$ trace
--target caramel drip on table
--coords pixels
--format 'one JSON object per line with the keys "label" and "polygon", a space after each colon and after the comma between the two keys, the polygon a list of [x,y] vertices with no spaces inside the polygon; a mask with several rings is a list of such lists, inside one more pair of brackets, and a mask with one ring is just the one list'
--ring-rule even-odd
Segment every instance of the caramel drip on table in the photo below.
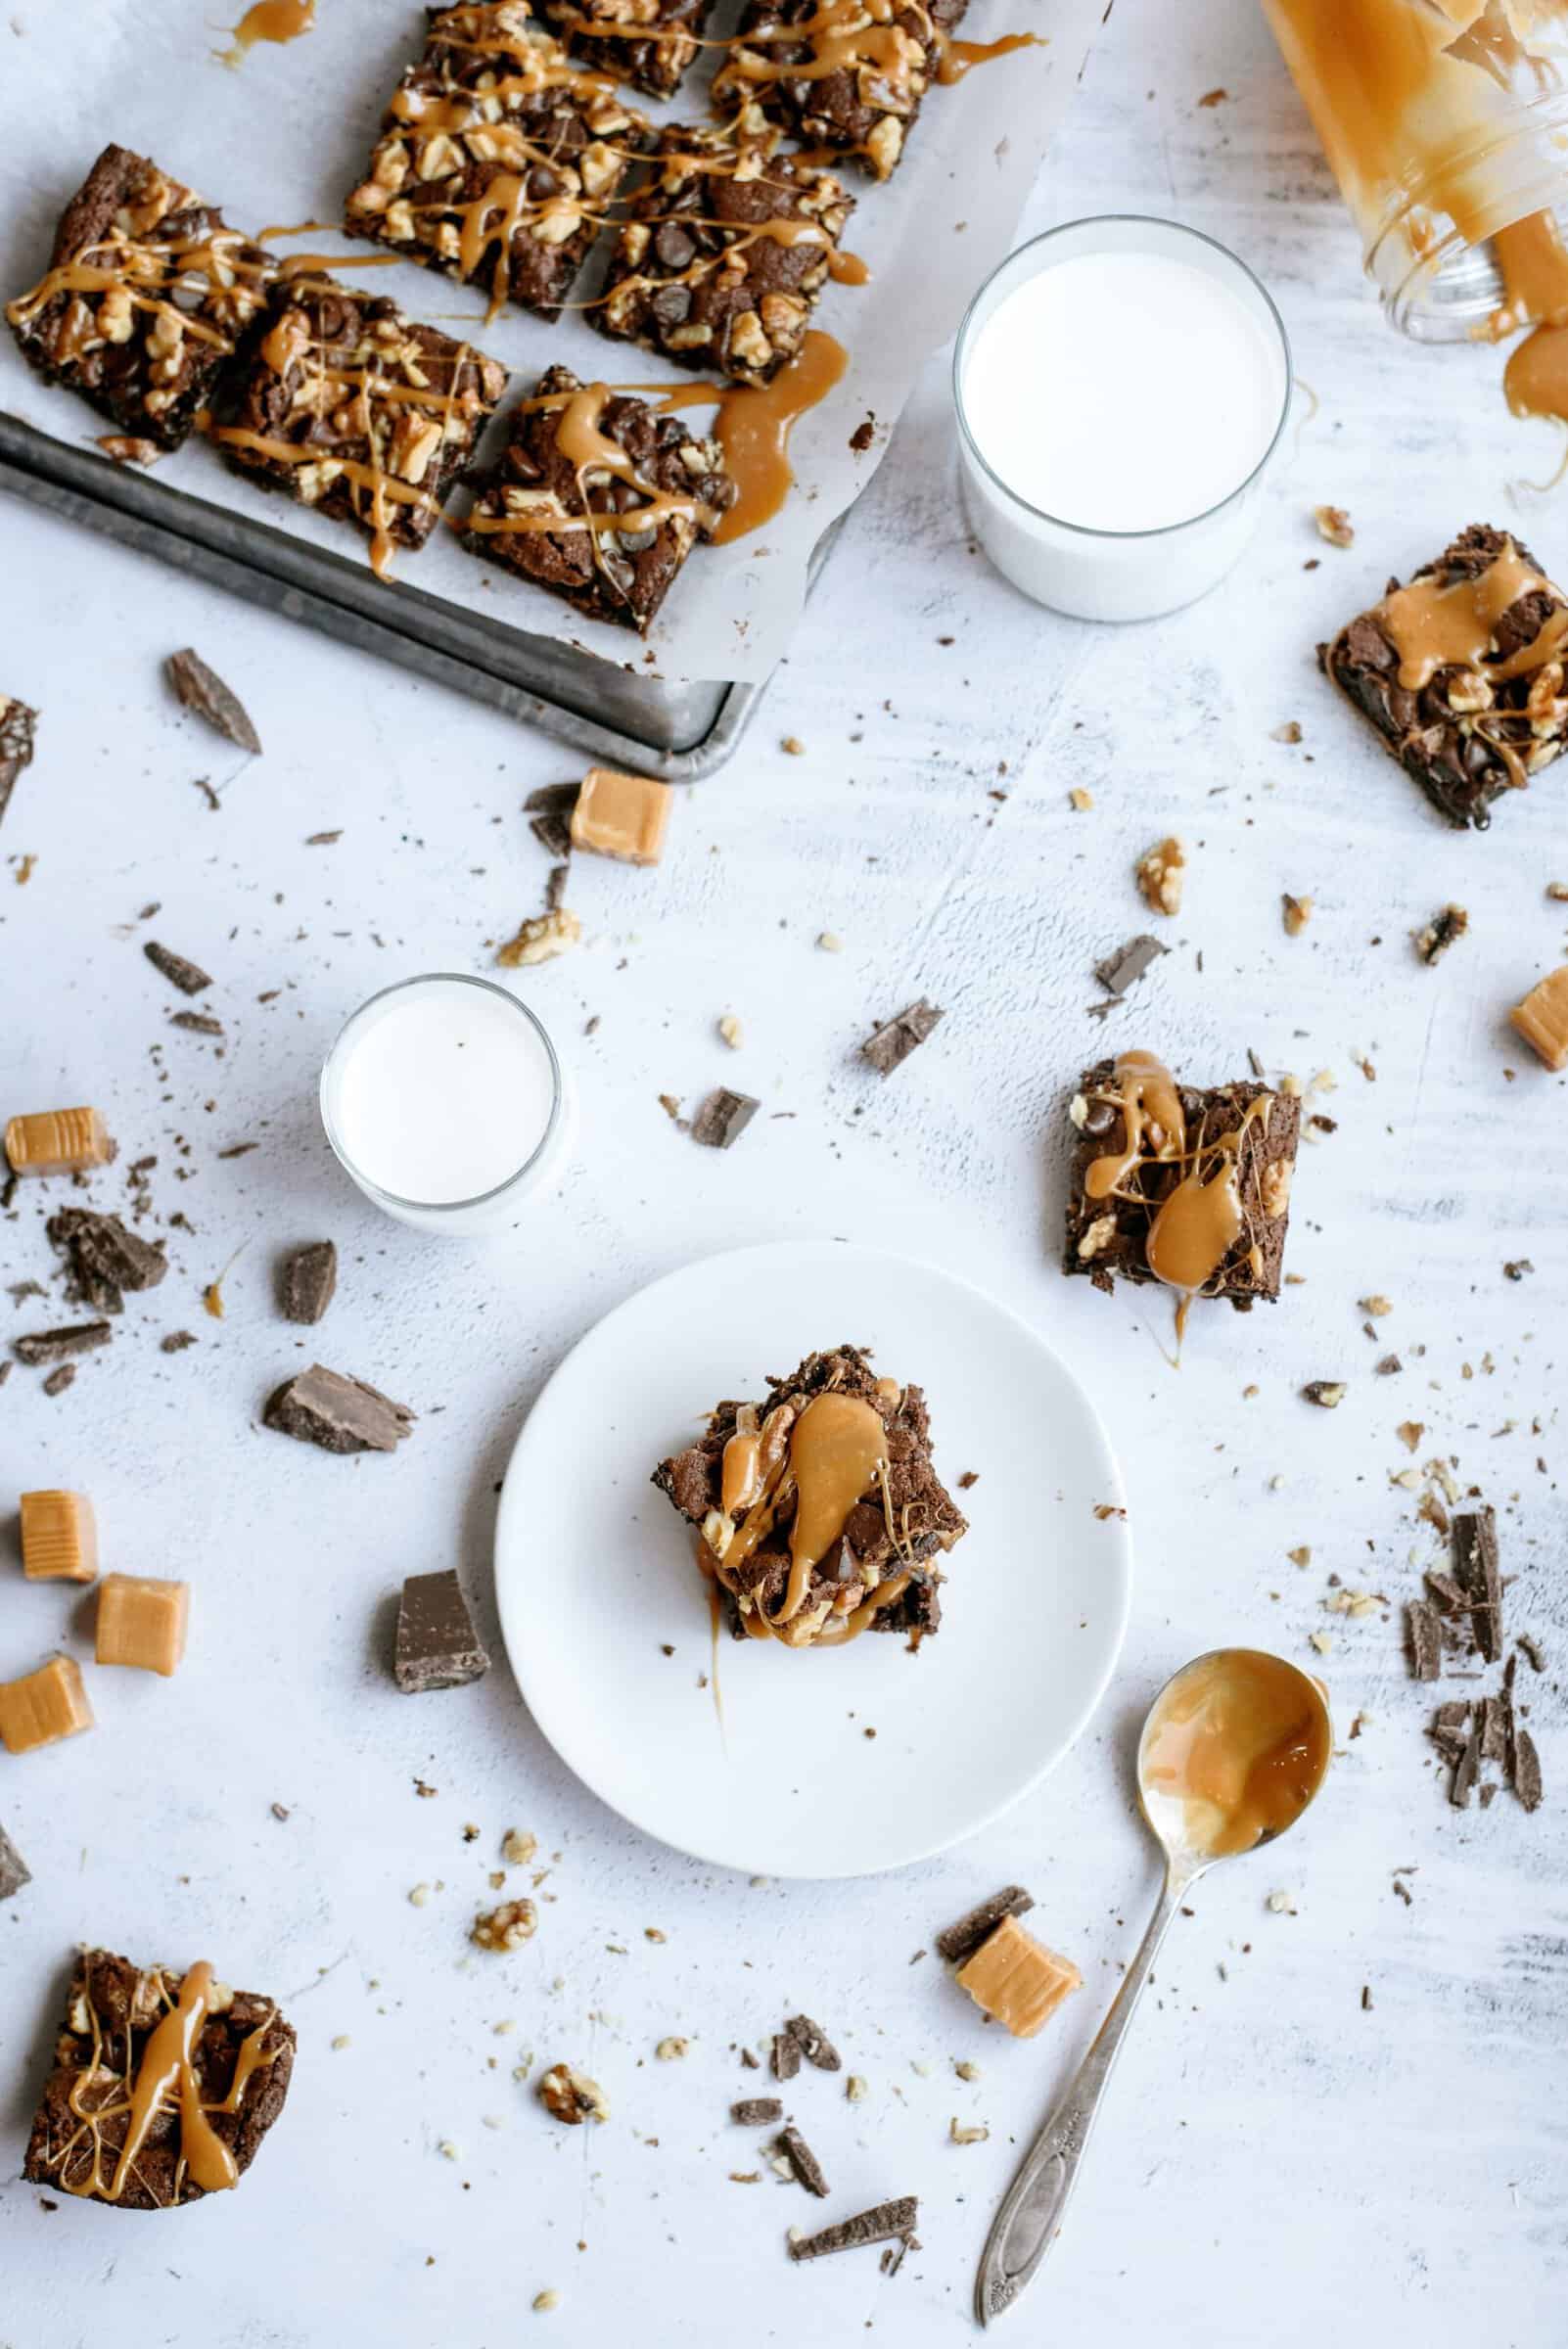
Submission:
{"label": "caramel drip on table", "polygon": [[940,60],[936,79],[941,86],[951,86],[961,81],[977,67],[1031,46],[1048,47],[1048,41],[1035,33],[1013,33],[986,43],[960,40],[945,34],[940,35]]}
{"label": "caramel drip on table", "polygon": [[[343,270],[394,266],[405,256],[394,253],[368,254],[336,254],[304,253],[287,256],[281,260],[278,269],[279,281],[286,284],[311,280],[303,290],[326,291],[326,281],[332,273]],[[264,233],[274,236],[290,232],[272,230]]]}
{"label": "caramel drip on table", "polygon": [[254,0],[239,23],[232,28],[233,44],[227,51],[213,52],[227,65],[238,68],[252,47],[258,42],[288,44],[312,29],[315,19],[315,0]]}
{"label": "caramel drip on table", "polygon": [[811,1399],[790,1433],[790,1467],[797,1486],[797,1508],[790,1535],[791,1567],[784,1597],[770,1621],[775,1629],[789,1624],[801,1610],[813,1572],[842,1535],[850,1512],[887,1462],[887,1433],[880,1414],[865,1400],[829,1391]]}
{"label": "caramel drip on table", "polygon": [[1201,1659],[1177,1678],[1146,1733],[1139,1773],[1154,1792],[1181,1802],[1186,1844],[1207,1859],[1248,1851],[1293,1824],[1316,1792],[1331,1758],[1327,1706],[1315,1699],[1304,1674],[1282,1660],[1255,1650],[1227,1650]]}
{"label": "caramel drip on table", "polygon": [[[1387,595],[1374,610],[1374,618],[1399,654],[1399,683],[1409,691],[1421,691],[1438,669],[1452,665],[1479,669],[1503,616],[1518,598],[1547,584],[1521,557],[1510,539],[1501,553],[1479,574],[1445,586],[1438,579],[1419,579]],[[1530,645],[1518,657],[1526,668],[1536,666],[1537,645]]]}

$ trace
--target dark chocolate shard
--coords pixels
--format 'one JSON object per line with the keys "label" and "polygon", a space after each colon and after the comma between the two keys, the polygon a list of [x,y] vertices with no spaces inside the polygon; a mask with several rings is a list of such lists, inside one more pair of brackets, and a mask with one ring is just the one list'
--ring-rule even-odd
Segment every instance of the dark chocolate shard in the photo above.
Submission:
{"label": "dark chocolate shard", "polygon": [[1439,1706],[1427,1733],[1449,1765],[1455,1764],[1462,1755],[1466,1741],[1466,1724],[1469,1708],[1465,1700],[1451,1700]]}
{"label": "dark chocolate shard", "polygon": [[540,787],[530,794],[524,804],[524,810],[531,817],[530,828],[535,838],[552,857],[563,860],[570,857],[572,847],[570,819],[581,787],[574,782]]}
{"label": "dark chocolate shard", "polygon": [[732,1146],[753,1119],[761,1105],[760,1100],[719,1086],[709,1094],[699,1107],[692,1121],[691,1133],[693,1140],[706,1146],[726,1149]]}
{"label": "dark chocolate shard", "polygon": [[879,1028],[861,1044],[861,1053],[883,1077],[887,1077],[929,1037],[945,1015],[944,1011],[921,997]]}
{"label": "dark chocolate shard", "polygon": [[109,1344],[114,1333],[107,1318],[19,1337],[13,1341],[15,1355],[24,1365],[36,1367],[63,1361]]}
{"label": "dark chocolate shard", "polygon": [[490,1661],[475,1628],[455,1569],[410,1577],[403,1584],[397,1621],[393,1671],[397,1685],[404,1693],[417,1693],[464,1685],[484,1676]]}
{"label": "dark chocolate shard", "polygon": [[1113,953],[1094,965],[1094,975],[1111,999],[1087,1007],[1091,1017],[1105,1018],[1131,987],[1145,975],[1155,960],[1170,951],[1161,942],[1151,936],[1143,935],[1132,938]]}
{"label": "dark chocolate shard", "polygon": [[281,1385],[270,1395],[262,1412],[263,1423],[275,1430],[340,1455],[364,1451],[392,1452],[409,1433],[415,1413],[365,1383],[316,1364]]}
{"label": "dark chocolate shard", "polygon": [[1471,1713],[1469,1729],[1453,1774],[1450,1792],[1450,1803],[1456,1808],[1467,1808],[1480,1765],[1482,1727],[1481,1708],[1474,1708]]}
{"label": "dark chocolate shard", "polygon": [[1480,1742],[1480,1760],[1504,1763],[1508,1750],[1508,1716],[1510,1709],[1502,1698],[1483,1697],[1479,1704],[1481,1735]]}
{"label": "dark chocolate shard", "polygon": [[952,1964],[961,1964],[975,1952],[1004,1918],[1021,1916],[1035,1907],[1032,1896],[1020,1885],[1008,1885],[980,1904],[936,1937],[936,1946],[942,1958]]}
{"label": "dark chocolate shard", "polygon": [[259,756],[262,746],[252,719],[232,689],[189,647],[168,657],[164,668],[179,702],[202,717],[223,737],[248,753]]}
{"label": "dark chocolate shard", "polygon": [[802,2051],[799,2042],[786,2030],[773,2036],[770,2054],[770,2069],[775,2079],[782,2082],[792,2079],[801,2071]]}
{"label": "dark chocolate shard", "polygon": [[570,876],[570,861],[563,860],[553,865],[547,877],[545,892],[545,907],[547,912],[553,912],[560,908],[564,900],[565,890]]}
{"label": "dark chocolate shard", "polygon": [[791,2124],[782,2129],[775,2142],[775,2148],[789,2163],[799,2183],[809,2192],[824,2199],[830,2190],[827,2182],[816,2158],[799,2131]]}
{"label": "dark chocolate shard", "polygon": [[75,1379],[77,1372],[75,1362],[64,1362],[50,1372],[41,1384],[44,1395],[54,1398],[67,1391]]}
{"label": "dark chocolate shard", "polygon": [[1420,1681],[1436,1681],[1441,1676],[1442,1650],[1441,1621],[1436,1608],[1426,1601],[1414,1600],[1407,1604],[1408,1654],[1412,1676]]}
{"label": "dark chocolate shard", "polygon": [[799,2262],[856,2248],[889,2241],[908,2240],[918,2221],[918,2200],[913,2196],[892,2199],[820,2231],[814,2235],[792,2240],[788,2246],[790,2258]]}
{"label": "dark chocolate shard", "polygon": [[170,1015],[169,1024],[182,1031],[220,1038],[226,1034],[222,1022],[212,1015],[192,1010],[183,1010]]}
{"label": "dark chocolate shard", "polygon": [[50,1219],[46,1227],[50,1242],[67,1258],[70,1295],[100,1312],[117,1314],[122,1309],[123,1290],[139,1292],[159,1285],[166,1275],[167,1264],[161,1244],[151,1244],[125,1226],[118,1217],[82,1209],[63,1209]]}
{"label": "dark chocolate shard", "polygon": [[783,2105],[779,2099],[768,2097],[740,2099],[730,2106],[730,2118],[733,2123],[745,2126],[762,2126],[782,2121]]}
{"label": "dark chocolate shard", "polygon": [[144,943],[144,954],[169,983],[188,995],[195,995],[213,984],[210,976],[194,963],[154,941]]}
{"label": "dark chocolate shard", "polygon": [[1527,1730],[1520,1728],[1515,1731],[1512,1781],[1514,1790],[1526,1812],[1534,1812],[1541,1804],[1544,1792],[1540,1760],[1533,1738]]}
{"label": "dark chocolate shard", "polygon": [[30,1873],[19,1851],[0,1827],[0,1900],[11,1898],[25,1884],[31,1880]]}
{"label": "dark chocolate shard", "polygon": [[1495,1511],[1489,1505],[1473,1513],[1456,1513],[1453,1519],[1454,1575],[1469,1608],[1477,1646],[1484,1659],[1494,1663],[1500,1657],[1503,1643],[1502,1599]]}
{"label": "dark chocolate shard", "polygon": [[337,1274],[337,1251],[334,1243],[329,1240],[304,1245],[288,1256],[280,1266],[278,1279],[278,1303],[285,1319],[311,1326],[321,1320],[335,1293]]}
{"label": "dark chocolate shard", "polygon": [[15,698],[0,694],[0,820],[4,817],[14,788],[22,773],[31,761],[34,752],[37,713]]}
{"label": "dark chocolate shard", "polygon": [[1428,1570],[1424,1577],[1427,1588],[1438,1610],[1445,1615],[1462,1614],[1468,1610],[1465,1594],[1452,1576],[1433,1570]]}
{"label": "dark chocolate shard", "polygon": [[835,2073],[842,2068],[840,2055],[818,2024],[807,2015],[801,2014],[788,2019],[785,2028],[799,2046],[806,2060],[815,2068]]}

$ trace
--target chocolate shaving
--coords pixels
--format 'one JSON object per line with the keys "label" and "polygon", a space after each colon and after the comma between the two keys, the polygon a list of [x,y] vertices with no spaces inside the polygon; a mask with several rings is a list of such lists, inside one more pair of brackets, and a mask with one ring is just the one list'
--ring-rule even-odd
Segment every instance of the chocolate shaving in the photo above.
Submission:
{"label": "chocolate shaving", "polygon": [[1435,1570],[1427,1570],[1424,1579],[1428,1589],[1440,1612],[1447,1616],[1467,1612],[1467,1599],[1457,1583],[1450,1576]]}
{"label": "chocolate shaving", "polygon": [[305,1245],[289,1255],[280,1266],[278,1279],[278,1303],[285,1319],[310,1326],[321,1320],[335,1293],[337,1274],[337,1250],[330,1240]]}
{"label": "chocolate shaving", "polygon": [[168,1024],[186,1032],[222,1038],[225,1033],[222,1022],[212,1015],[191,1010],[183,1010],[170,1015]]}
{"label": "chocolate shaving", "polygon": [[1508,1716],[1511,1709],[1502,1698],[1489,1696],[1481,1699],[1478,1708],[1480,1720],[1480,1760],[1504,1763],[1509,1752]]}
{"label": "chocolate shaving", "polygon": [[394,1679],[403,1693],[419,1693],[468,1684],[488,1670],[489,1659],[474,1624],[454,1569],[407,1578],[399,1601],[394,1653]]}
{"label": "chocolate shaving", "polygon": [[799,2182],[808,2192],[820,2198],[827,2197],[829,2188],[819,2163],[801,2134],[793,2125],[786,2125],[775,2142],[775,2149],[787,2159]]}
{"label": "chocolate shaving", "polygon": [[1527,1730],[1520,1728],[1515,1732],[1512,1777],[1514,1791],[1527,1813],[1536,1811],[1543,1799],[1543,1783],[1539,1755],[1533,1739]]}
{"label": "chocolate shaving", "polygon": [[222,679],[190,647],[167,658],[164,670],[178,699],[233,744],[252,755],[260,755],[262,745],[251,718],[238,698]]}
{"label": "chocolate shaving", "polygon": [[1470,1610],[1476,1643],[1485,1661],[1498,1662],[1502,1650],[1502,1598],[1495,1512],[1490,1506],[1473,1513],[1456,1513],[1453,1521],[1455,1577]]}
{"label": "chocolate shaving", "polygon": [[836,2072],[842,2068],[840,2055],[818,2024],[803,2014],[788,2019],[785,2028],[800,2047],[805,2059],[815,2068],[829,2072]]}
{"label": "chocolate shaving", "polygon": [[1524,1654],[1536,1673],[1542,1673],[1545,1668],[1545,1653],[1540,1644],[1532,1635],[1520,1634],[1516,1635],[1516,1645]]}
{"label": "chocolate shaving", "polygon": [[572,846],[570,819],[581,787],[575,783],[542,786],[530,793],[524,803],[524,811],[531,817],[530,829],[538,842],[553,858],[564,859],[570,856]]}
{"label": "chocolate shaving", "polygon": [[194,963],[153,941],[144,943],[143,953],[169,983],[188,995],[195,995],[213,984],[210,976]]}
{"label": "chocolate shaving", "polygon": [[570,873],[569,861],[562,861],[553,865],[547,877],[545,892],[546,911],[555,911],[561,906]]}
{"label": "chocolate shaving", "polygon": [[19,1337],[12,1342],[17,1359],[27,1366],[37,1367],[68,1359],[110,1344],[113,1334],[109,1321],[101,1319]]}
{"label": "chocolate shaving", "polygon": [[74,1362],[66,1362],[51,1371],[42,1383],[42,1392],[52,1398],[62,1394],[73,1383],[76,1376],[76,1366]]}
{"label": "chocolate shaving", "polygon": [[761,1106],[758,1099],[719,1086],[709,1094],[696,1111],[690,1129],[693,1140],[709,1147],[727,1149],[738,1139]]}
{"label": "chocolate shaving", "polygon": [[789,2257],[799,2262],[892,2240],[908,2241],[918,2221],[918,2200],[913,2195],[886,2201],[810,2235],[788,2242]]}
{"label": "chocolate shaving", "polygon": [[922,997],[880,1027],[861,1044],[861,1054],[885,1079],[928,1038],[945,1013]]}
{"label": "chocolate shaving", "polygon": [[1479,1767],[1481,1746],[1482,1723],[1480,1709],[1472,1712],[1469,1730],[1454,1771],[1450,1792],[1450,1803],[1456,1808],[1468,1807]]}
{"label": "chocolate shaving", "polygon": [[317,1364],[288,1380],[270,1395],[262,1412],[265,1426],[339,1455],[364,1451],[391,1452],[409,1434],[414,1416],[408,1407],[395,1403],[366,1383],[342,1375]]}
{"label": "chocolate shaving", "polygon": [[0,1900],[11,1898],[31,1880],[30,1873],[19,1851],[0,1827]]}
{"label": "chocolate shaving", "polygon": [[117,1217],[81,1209],[64,1209],[50,1219],[46,1227],[50,1241],[67,1259],[71,1298],[89,1304],[97,1313],[119,1313],[124,1290],[138,1292],[160,1285],[168,1269],[161,1246],[150,1244],[128,1229]]}
{"label": "chocolate shaving", "polygon": [[17,781],[31,761],[34,754],[37,713],[15,698],[0,696],[0,820],[4,816]]}
{"label": "chocolate shaving", "polygon": [[183,1329],[166,1334],[161,1341],[161,1351],[166,1355],[179,1353],[199,1343],[198,1338],[192,1333]]}
{"label": "chocolate shaving", "polygon": [[1409,1660],[1413,1677],[1420,1681],[1436,1681],[1441,1676],[1442,1648],[1441,1623],[1436,1609],[1426,1601],[1414,1600],[1408,1603],[1407,1610]]}
{"label": "chocolate shaving", "polygon": [[343,836],[343,829],[321,831],[305,837],[304,845],[311,846],[335,845]]}
{"label": "chocolate shaving", "polygon": [[773,2035],[769,2067],[776,2081],[784,2082],[794,2078],[801,2071],[802,2051],[799,2043],[788,2031]]}
{"label": "chocolate shaving", "polygon": [[1464,1700],[1451,1700],[1439,1706],[1427,1733],[1447,1762],[1455,1763],[1463,1752],[1466,1736],[1465,1727],[1469,1707]]}
{"label": "chocolate shaving", "polygon": [[1020,1916],[1035,1907],[1032,1896],[1021,1886],[1009,1885],[992,1895],[936,1937],[936,1947],[942,1958],[950,1963],[961,1964],[975,1952],[1004,1918]]}
{"label": "chocolate shaving", "polygon": [[1108,991],[1111,1000],[1087,1006],[1089,1015],[1103,1020],[1131,987],[1144,976],[1155,960],[1170,950],[1152,936],[1142,935],[1130,940],[1114,953],[1093,966],[1094,976]]}
{"label": "chocolate shaving", "polygon": [[779,2099],[768,2097],[741,2099],[730,2106],[730,2119],[732,2123],[745,2126],[761,2126],[772,2124],[782,2120],[783,2106]]}

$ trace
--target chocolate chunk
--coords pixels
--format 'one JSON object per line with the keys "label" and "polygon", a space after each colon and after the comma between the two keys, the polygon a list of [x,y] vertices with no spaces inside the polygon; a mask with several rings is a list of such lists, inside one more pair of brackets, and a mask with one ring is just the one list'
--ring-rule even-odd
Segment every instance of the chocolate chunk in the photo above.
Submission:
{"label": "chocolate chunk", "polygon": [[160,1285],[168,1269],[161,1244],[152,1245],[127,1228],[117,1217],[81,1209],[63,1209],[50,1219],[46,1227],[50,1242],[67,1258],[70,1295],[92,1306],[99,1313],[119,1313],[124,1290],[139,1292]]}
{"label": "chocolate chunk", "polygon": [[824,2199],[829,2191],[828,2184],[818,2162],[799,2131],[792,2125],[786,2125],[775,2142],[775,2150],[787,2159],[798,2180],[807,2191]]}
{"label": "chocolate chunk", "polygon": [[166,1355],[176,1354],[196,1345],[199,1341],[194,1334],[186,1330],[178,1330],[166,1334],[161,1341],[161,1351]]}
{"label": "chocolate chunk", "polygon": [[483,1677],[490,1662],[474,1625],[454,1569],[407,1578],[402,1588],[396,1628],[394,1678],[404,1693],[418,1693],[463,1685]]}
{"label": "chocolate chunk", "polygon": [[171,654],[164,665],[167,677],[180,702],[201,716],[224,738],[249,753],[259,756],[262,746],[252,719],[234,692],[191,648]]}
{"label": "chocolate chunk", "polygon": [[1435,1681],[1441,1676],[1442,1644],[1441,1623],[1435,1607],[1424,1601],[1416,1600],[1408,1603],[1407,1610],[1409,1660],[1413,1677],[1422,1681]]}
{"label": "chocolate chunk", "polygon": [[1482,1718],[1480,1708],[1474,1708],[1471,1714],[1469,1729],[1455,1769],[1450,1792],[1450,1803],[1456,1808],[1468,1807],[1479,1767],[1481,1749]]}
{"label": "chocolate chunk", "polygon": [[1545,1668],[1545,1653],[1539,1641],[1532,1635],[1520,1634],[1517,1636],[1517,1646],[1524,1654],[1536,1673],[1542,1673]]}
{"label": "chocolate chunk", "polygon": [[42,1391],[48,1397],[55,1398],[69,1389],[76,1378],[76,1366],[74,1362],[66,1362],[51,1371],[42,1383]]}
{"label": "chocolate chunk", "polygon": [[66,1360],[109,1344],[113,1334],[109,1321],[101,1319],[19,1337],[13,1341],[15,1355],[24,1365],[37,1367]]}
{"label": "chocolate chunk", "polygon": [[1131,986],[1144,976],[1155,960],[1170,950],[1152,936],[1142,935],[1130,940],[1114,953],[1093,966],[1095,977],[1108,991],[1112,1001],[1088,1006],[1091,1016],[1104,1019]]}
{"label": "chocolate chunk", "polygon": [[805,2059],[815,2068],[829,2072],[836,2072],[842,2068],[840,2056],[818,2024],[803,2014],[788,2019],[785,2028],[800,2047]]}
{"label": "chocolate chunk", "polygon": [[30,1872],[21,1855],[4,1831],[0,1827],[0,1900],[11,1898],[30,1880]]}
{"label": "chocolate chunk", "polygon": [[690,1128],[693,1140],[706,1146],[726,1149],[732,1146],[753,1119],[761,1105],[760,1100],[719,1086],[709,1094],[696,1111]]}
{"label": "chocolate chunk", "polygon": [[1440,1613],[1448,1616],[1467,1612],[1467,1603],[1464,1592],[1451,1576],[1429,1569],[1424,1578],[1428,1589]]}
{"label": "chocolate chunk", "polygon": [[1455,1578],[1470,1608],[1476,1645],[1487,1662],[1497,1662],[1502,1651],[1502,1599],[1495,1512],[1490,1506],[1471,1514],[1455,1514],[1453,1521]]}
{"label": "chocolate chunk", "polygon": [[1451,1700],[1439,1706],[1427,1733],[1446,1761],[1451,1764],[1456,1763],[1464,1749],[1469,1706],[1464,1700]]}
{"label": "chocolate chunk", "polygon": [[183,1010],[170,1015],[169,1024],[182,1031],[221,1038],[226,1034],[222,1022],[212,1015],[191,1010]]}
{"label": "chocolate chunk", "polygon": [[1348,1382],[1316,1379],[1309,1382],[1301,1390],[1302,1398],[1321,1408],[1336,1408],[1343,1400]]}
{"label": "chocolate chunk", "polygon": [[149,941],[144,944],[143,952],[164,978],[181,991],[194,996],[212,984],[211,977],[192,962],[166,948],[157,942]]}
{"label": "chocolate chunk", "polygon": [[811,2236],[789,2241],[789,2256],[796,2261],[808,2260],[853,2248],[894,2240],[908,2240],[918,2221],[918,2198],[911,2196],[890,2200],[823,2230]]}
{"label": "chocolate chunk", "polygon": [[950,1963],[961,1964],[973,1954],[1004,1918],[1021,1916],[1035,1907],[1032,1896],[1020,1885],[1008,1885],[980,1904],[936,1937],[936,1946],[940,1955]]}
{"label": "chocolate chunk", "polygon": [[524,801],[524,810],[531,817],[530,828],[535,838],[551,856],[560,860],[569,859],[572,848],[570,820],[580,787],[576,782],[538,787]]}
{"label": "chocolate chunk", "polygon": [[779,2099],[767,2097],[740,2099],[730,2106],[730,2118],[733,2123],[746,2126],[762,2126],[781,2121],[784,2107]]}
{"label": "chocolate chunk", "polygon": [[0,694],[0,820],[4,816],[16,783],[33,758],[37,713],[17,699]]}
{"label": "chocolate chunk", "polygon": [[861,1053],[883,1077],[887,1077],[929,1037],[945,1013],[921,997],[873,1033],[861,1045]]}
{"label": "chocolate chunk", "polygon": [[784,2082],[794,2078],[801,2070],[802,2050],[799,2043],[787,2030],[773,2036],[770,2056],[770,2068],[775,2079]]}
{"label": "chocolate chunk", "polygon": [[414,1413],[365,1383],[316,1364],[281,1385],[269,1397],[262,1413],[264,1425],[339,1455],[369,1451],[389,1453],[409,1434]]}
{"label": "chocolate chunk", "polygon": [[279,1269],[278,1300],[283,1316],[296,1323],[314,1324],[321,1320],[335,1293],[337,1274],[337,1250],[330,1240],[304,1245],[284,1260]]}
{"label": "chocolate chunk", "polygon": [[1539,1807],[1543,1799],[1543,1783],[1539,1755],[1533,1739],[1528,1731],[1521,1728],[1515,1731],[1512,1781],[1514,1790],[1526,1811],[1531,1813]]}
{"label": "chocolate chunk", "polygon": [[1511,1708],[1501,1697],[1484,1697],[1479,1702],[1480,1726],[1480,1760],[1504,1762],[1508,1752],[1508,1718]]}

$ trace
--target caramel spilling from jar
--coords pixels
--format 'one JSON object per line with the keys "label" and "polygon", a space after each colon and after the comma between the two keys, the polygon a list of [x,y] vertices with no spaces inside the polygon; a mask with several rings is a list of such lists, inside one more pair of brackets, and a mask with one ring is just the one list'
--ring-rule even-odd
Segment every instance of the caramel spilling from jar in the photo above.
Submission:
{"label": "caramel spilling from jar", "polygon": [[1179,1831],[1173,1839],[1205,1860],[1245,1852],[1292,1826],[1317,1791],[1330,1758],[1331,1734],[1326,1704],[1313,1681],[1291,1664],[1261,1651],[1232,1648],[1202,1657],[1174,1681],[1144,1733],[1139,1769],[1141,1781],[1158,1830],[1167,1805],[1178,1806]]}

